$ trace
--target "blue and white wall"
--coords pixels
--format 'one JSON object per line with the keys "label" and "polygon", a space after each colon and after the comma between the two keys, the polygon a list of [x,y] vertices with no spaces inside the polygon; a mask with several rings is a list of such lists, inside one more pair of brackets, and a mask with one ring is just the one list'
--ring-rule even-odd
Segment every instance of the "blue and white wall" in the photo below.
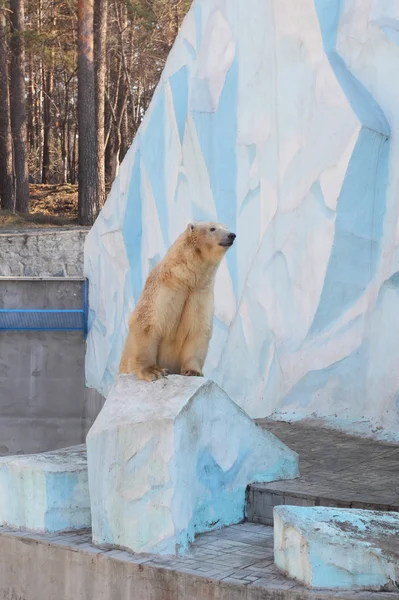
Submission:
{"label": "blue and white wall", "polygon": [[216,219],[238,233],[237,241],[221,268],[217,279],[214,333],[205,372],[253,417],[274,416],[285,419],[320,418],[333,426],[386,439],[399,439],[399,0],[196,0],[182,27],[145,120],[123,164],[105,206],[86,241],[85,270],[90,280],[90,328],[87,357],[87,384],[106,395],[116,375],[127,329],[128,314],[134,307],[149,271],[191,219]]}

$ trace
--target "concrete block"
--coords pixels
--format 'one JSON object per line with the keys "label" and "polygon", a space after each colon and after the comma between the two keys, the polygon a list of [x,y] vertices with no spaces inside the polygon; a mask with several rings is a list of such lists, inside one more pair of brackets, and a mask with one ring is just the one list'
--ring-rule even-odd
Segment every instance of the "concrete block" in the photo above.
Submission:
{"label": "concrete block", "polygon": [[88,485],[86,451],[84,445],[40,454],[9,456],[0,458],[0,525],[40,532],[59,532],[90,527],[90,506]]}
{"label": "concrete block", "polygon": [[290,450],[273,435],[257,426],[216,384],[203,378],[192,378],[173,376],[152,383],[137,381],[133,376],[121,375],[114,384],[103,408],[87,437],[88,467],[92,514],[93,540],[95,544],[127,548],[133,551],[166,554],[184,551],[195,534],[241,521],[244,516],[245,492],[248,483],[255,481],[263,482],[297,477],[298,473],[297,455]]}
{"label": "concrete block", "polygon": [[328,588],[344,590],[382,590],[396,590],[399,585],[399,514],[362,510],[319,507],[297,507],[279,506],[274,509],[274,556],[276,566],[288,576],[312,588]]}

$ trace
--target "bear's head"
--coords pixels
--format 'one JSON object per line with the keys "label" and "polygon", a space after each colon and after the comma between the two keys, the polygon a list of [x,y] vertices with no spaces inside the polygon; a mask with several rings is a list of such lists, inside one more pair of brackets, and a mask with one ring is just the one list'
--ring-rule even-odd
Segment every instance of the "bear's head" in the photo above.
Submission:
{"label": "bear's head", "polygon": [[236,235],[228,230],[224,225],[216,222],[195,222],[189,224],[187,228],[187,235],[198,253],[200,253],[203,259],[211,263],[219,263],[228,249],[233,245]]}

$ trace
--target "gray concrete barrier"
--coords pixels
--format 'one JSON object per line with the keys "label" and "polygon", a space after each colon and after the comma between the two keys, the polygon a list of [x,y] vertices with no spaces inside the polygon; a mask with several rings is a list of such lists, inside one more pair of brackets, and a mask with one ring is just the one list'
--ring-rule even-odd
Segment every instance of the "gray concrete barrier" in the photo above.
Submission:
{"label": "gray concrete barrier", "polygon": [[[85,390],[84,373],[85,339],[84,335],[85,313],[85,280],[81,278],[0,278],[0,454],[35,453],[83,443],[86,434],[102,406],[103,399],[93,390]],[[80,329],[63,331],[61,325],[71,325],[71,317],[73,326],[79,325]],[[48,325],[47,329],[34,330],[39,318],[39,325]],[[56,312],[11,312],[11,311],[60,311]],[[11,329],[20,325],[22,329]],[[80,311],[72,313],[61,311]]]}

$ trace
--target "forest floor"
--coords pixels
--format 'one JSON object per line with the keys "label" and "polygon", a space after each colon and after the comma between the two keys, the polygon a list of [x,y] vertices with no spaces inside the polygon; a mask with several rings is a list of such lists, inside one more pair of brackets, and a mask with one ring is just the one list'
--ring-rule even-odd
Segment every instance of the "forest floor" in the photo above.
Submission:
{"label": "forest floor", "polygon": [[0,229],[12,229],[66,227],[78,226],[77,214],[78,208],[78,189],[77,185],[68,184],[46,185],[40,185],[32,184],[30,187],[30,195],[31,201],[29,214],[23,214],[19,213],[13,214],[11,212],[0,210]]}

